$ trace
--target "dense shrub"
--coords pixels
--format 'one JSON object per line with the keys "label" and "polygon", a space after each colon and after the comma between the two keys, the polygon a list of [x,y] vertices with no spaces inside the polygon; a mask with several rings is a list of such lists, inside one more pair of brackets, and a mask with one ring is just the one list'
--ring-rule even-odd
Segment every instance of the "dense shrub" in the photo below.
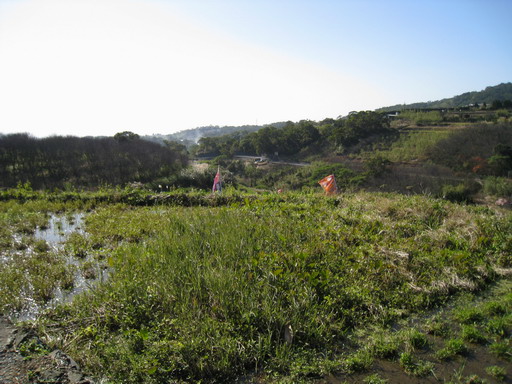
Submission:
{"label": "dense shrub", "polygon": [[512,196],[512,181],[509,179],[501,177],[497,177],[489,176],[484,179],[484,184],[483,189],[486,194],[492,195],[500,197],[508,197]]}
{"label": "dense shrub", "polygon": [[442,197],[450,201],[455,202],[472,202],[471,193],[471,189],[467,185],[463,184],[459,184],[457,185],[445,185],[442,190]]}
{"label": "dense shrub", "polygon": [[494,174],[493,168],[488,163],[490,158],[495,154],[495,150],[500,144],[506,147],[512,147],[512,123],[506,123],[502,124],[480,124],[453,131],[448,137],[438,142],[427,154],[432,161],[439,164],[447,166],[455,170],[471,172],[485,175]]}

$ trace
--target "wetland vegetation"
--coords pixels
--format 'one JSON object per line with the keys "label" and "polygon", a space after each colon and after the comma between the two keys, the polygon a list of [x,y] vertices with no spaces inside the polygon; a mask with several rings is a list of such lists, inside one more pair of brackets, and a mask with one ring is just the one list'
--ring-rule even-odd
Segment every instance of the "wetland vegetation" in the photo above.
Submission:
{"label": "wetland vegetation", "polygon": [[[109,382],[157,383],[172,382],[233,382],[242,377],[255,382],[307,382],[331,379],[337,382],[383,382],[392,379],[382,367],[393,366],[394,378],[403,376],[400,382],[437,379],[463,383],[475,376],[492,383],[510,375],[512,316],[511,276],[512,216],[505,209],[456,204],[432,197],[360,192],[328,197],[313,193],[297,193],[248,195],[232,190],[218,197],[199,192],[191,193],[182,207],[183,193],[166,193],[158,200],[148,193],[116,190],[104,194],[117,197],[115,202],[104,199],[102,193],[48,194],[19,190],[26,199],[5,199],[0,203],[2,226],[2,262],[0,266],[0,301],[2,314],[15,314],[36,303],[43,308],[59,290],[72,290],[78,273],[92,282],[100,271],[108,271],[108,279],[97,280],[69,302],[55,302],[37,314],[34,324],[48,345],[66,350],[90,373]],[[48,227],[52,212],[69,218],[76,212],[84,212],[83,230],[66,237],[61,247],[53,248],[32,236],[38,228]],[[472,366],[471,357],[485,355],[485,366]]]}

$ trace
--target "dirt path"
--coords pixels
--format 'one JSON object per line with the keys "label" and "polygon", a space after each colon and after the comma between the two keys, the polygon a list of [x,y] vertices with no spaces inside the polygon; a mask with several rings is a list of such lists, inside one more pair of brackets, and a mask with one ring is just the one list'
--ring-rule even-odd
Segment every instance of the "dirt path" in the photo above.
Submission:
{"label": "dirt path", "polygon": [[93,381],[80,372],[78,365],[69,357],[59,350],[49,351],[46,347],[32,330],[19,328],[15,326],[5,317],[0,317],[0,383],[5,384],[38,383],[87,384],[93,384]]}

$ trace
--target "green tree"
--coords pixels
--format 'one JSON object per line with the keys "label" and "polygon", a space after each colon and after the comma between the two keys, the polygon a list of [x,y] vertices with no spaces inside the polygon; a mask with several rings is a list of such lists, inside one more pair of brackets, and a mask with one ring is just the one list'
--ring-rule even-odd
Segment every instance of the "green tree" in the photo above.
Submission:
{"label": "green tree", "polygon": [[367,171],[369,175],[378,176],[384,173],[389,171],[389,167],[392,163],[381,155],[373,155],[365,160],[364,164]]}
{"label": "green tree", "polygon": [[122,132],[117,133],[114,135],[114,139],[119,142],[123,142],[135,140],[140,138],[141,137],[137,134],[130,131],[124,131]]}
{"label": "green tree", "polygon": [[498,100],[493,100],[491,105],[491,109],[494,110],[500,109],[503,108],[503,104],[502,101]]}
{"label": "green tree", "polygon": [[176,153],[178,153],[186,156],[188,155],[188,151],[186,146],[182,144],[175,141],[169,140],[164,140],[164,143],[167,148]]}
{"label": "green tree", "polygon": [[495,175],[500,176],[506,176],[510,170],[512,172],[512,149],[509,145],[499,144],[494,148],[494,154],[489,158],[488,163],[492,168]]}
{"label": "green tree", "polygon": [[361,111],[363,112],[351,113],[343,123],[338,125],[339,129],[337,131],[336,135],[339,140],[340,138],[343,144],[353,144],[357,142],[361,139],[376,134],[387,132],[390,128],[389,121],[384,113],[383,114],[371,111]]}

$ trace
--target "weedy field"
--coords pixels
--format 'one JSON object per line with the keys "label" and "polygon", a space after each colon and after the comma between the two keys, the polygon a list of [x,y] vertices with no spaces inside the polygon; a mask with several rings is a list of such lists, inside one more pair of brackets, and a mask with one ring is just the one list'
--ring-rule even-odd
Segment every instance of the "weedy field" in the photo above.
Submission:
{"label": "weedy field", "polygon": [[[510,379],[512,316],[512,216],[510,211],[474,205],[461,205],[430,197],[360,192],[329,197],[313,194],[224,195],[218,198],[202,195],[123,196],[119,190],[117,199],[87,195],[35,195],[30,198],[4,197],[0,205],[0,239],[2,248],[0,268],[0,313],[17,314],[36,302],[41,309],[33,323],[48,345],[62,349],[75,358],[87,372],[109,383],[228,382],[364,382],[368,383],[411,382],[495,383]],[[61,247],[54,249],[32,236],[36,228],[47,226],[50,214],[68,215],[76,211],[85,212],[84,231],[70,235]],[[53,302],[55,290],[72,290],[78,274],[91,280],[90,288],[67,302]],[[94,278],[104,270],[109,277],[101,282]]]}

